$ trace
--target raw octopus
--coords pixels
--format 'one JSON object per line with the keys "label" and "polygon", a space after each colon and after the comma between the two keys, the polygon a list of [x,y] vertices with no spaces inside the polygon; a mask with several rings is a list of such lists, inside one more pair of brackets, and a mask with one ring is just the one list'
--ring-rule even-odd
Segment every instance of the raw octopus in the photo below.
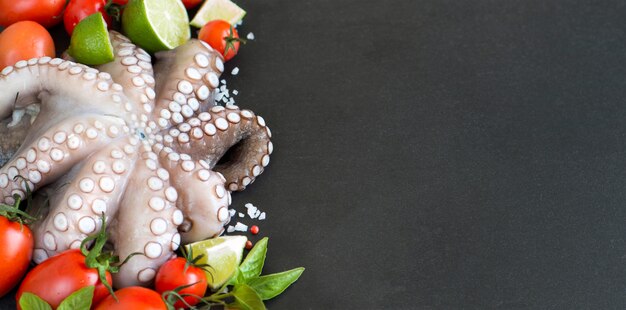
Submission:
{"label": "raw octopus", "polygon": [[179,245],[220,235],[229,221],[230,191],[242,191],[264,171],[273,150],[270,131],[262,117],[233,105],[215,106],[213,96],[224,68],[222,56],[205,43],[194,39],[176,49],[155,54],[156,66],[152,65],[151,56],[117,32],[110,31],[115,57],[113,62],[93,68],[64,59],[45,57],[21,61],[2,70],[0,74],[0,119],[6,119],[1,125],[0,153],[15,152],[0,169],[0,201],[12,205],[15,194],[24,197],[30,189],[36,194],[30,211],[42,218],[33,225],[36,241],[33,261],[39,263],[62,251],[80,246],[82,240],[99,229],[105,215],[112,250],[123,259],[135,252],[143,254],[134,256],[114,276],[114,286],[150,285],[160,265],[172,257]]}

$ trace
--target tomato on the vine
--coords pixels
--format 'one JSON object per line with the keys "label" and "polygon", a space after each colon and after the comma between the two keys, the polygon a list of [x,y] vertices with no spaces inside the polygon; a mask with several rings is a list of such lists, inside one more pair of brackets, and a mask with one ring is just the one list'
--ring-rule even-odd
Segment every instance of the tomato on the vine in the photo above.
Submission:
{"label": "tomato on the vine", "polygon": [[167,307],[160,294],[152,290],[143,287],[131,286],[119,290],[114,293],[117,298],[117,302],[111,294],[101,302],[96,305],[95,310],[126,310],[130,309],[137,310],[166,310]]}
{"label": "tomato on the vine", "polygon": [[46,56],[55,57],[55,51],[54,42],[49,32],[43,27],[37,23],[30,21],[23,21],[13,24],[0,33],[0,70],[5,67],[14,64],[20,60],[27,60],[33,58]]}
{"label": "tomato on the vine", "polygon": [[17,1],[13,0],[0,0],[0,26],[8,27],[10,25],[17,22],[28,20],[36,22],[47,28],[58,24],[62,19],[63,10],[67,0],[21,0]]}
{"label": "tomato on the vine", "polygon": [[63,17],[64,25],[67,33],[71,35],[76,25],[82,20],[90,15],[95,14],[93,13],[101,12],[108,26],[111,27],[112,23],[111,17],[109,15],[106,10],[107,4],[107,0],[70,0],[65,10]]}
{"label": "tomato on the vine", "polygon": [[207,43],[224,56],[224,60],[227,61],[233,58],[237,53],[241,43],[245,43],[245,40],[239,38],[237,30],[229,23],[223,20],[216,20],[209,22],[202,27],[197,38]]}
{"label": "tomato on the vine", "polygon": [[0,278],[0,297],[4,296],[8,292],[19,283],[19,281],[27,270],[33,253],[34,240],[31,230],[25,225],[19,222],[11,221],[4,216],[0,216],[0,248]]}
{"label": "tomato on the vine", "polygon": [[[49,258],[34,268],[27,274],[19,288],[16,297],[18,304],[23,293],[29,292],[38,296],[55,308],[66,298],[74,292],[85,287],[95,286],[92,304],[96,304],[107,296],[113,293],[111,272],[119,272],[119,258],[111,253],[102,251],[107,241],[105,214],[102,214],[102,224],[98,233],[84,239],[79,249],[70,249]],[[93,247],[88,251],[86,244],[95,239]]]}
{"label": "tomato on the vine", "polygon": [[[177,292],[181,295],[190,295],[182,297],[190,305],[196,305],[204,295],[207,289],[207,282],[206,275],[203,269],[193,265],[193,263],[182,257],[178,257],[168,261],[161,266],[158,271],[155,280],[155,287],[156,291],[162,294],[167,291],[171,291],[184,286],[188,286]],[[186,306],[180,299],[173,305],[177,309]]]}
{"label": "tomato on the vine", "polygon": [[[77,249],[63,252],[46,260],[34,268],[27,274],[19,288],[16,297],[18,301],[24,292],[30,292],[40,297],[55,308],[67,297],[74,292],[86,286],[94,285],[95,289],[93,299],[94,304],[104,299],[109,293],[104,284],[100,281],[97,269],[89,268],[85,263],[85,256]],[[109,283],[112,281],[111,274],[106,271],[106,278]]]}

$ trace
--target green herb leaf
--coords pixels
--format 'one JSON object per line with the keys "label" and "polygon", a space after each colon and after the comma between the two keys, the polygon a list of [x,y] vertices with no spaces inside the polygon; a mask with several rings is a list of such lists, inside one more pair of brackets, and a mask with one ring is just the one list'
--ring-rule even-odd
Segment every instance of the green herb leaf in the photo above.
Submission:
{"label": "green herb leaf", "polygon": [[257,242],[253,248],[250,251],[244,260],[239,267],[239,271],[243,277],[246,281],[251,278],[258,277],[261,273],[264,263],[266,256],[268,242],[268,238],[266,237]]}
{"label": "green herb leaf", "polygon": [[242,310],[262,310],[266,309],[264,304],[259,295],[249,286],[245,284],[236,285],[231,293],[235,300],[227,306],[235,308]]}
{"label": "green herb leaf", "polygon": [[57,309],[58,310],[89,310],[91,306],[95,288],[95,286],[87,286],[76,291],[63,300]]}
{"label": "green herb leaf", "polygon": [[256,291],[262,300],[267,300],[275,297],[279,295],[288,287],[297,280],[305,270],[302,266],[291,270],[262,276],[248,280],[247,283],[250,287]]}
{"label": "green herb leaf", "polygon": [[45,301],[36,295],[28,292],[24,292],[20,298],[19,303],[22,310],[52,310],[52,307]]}

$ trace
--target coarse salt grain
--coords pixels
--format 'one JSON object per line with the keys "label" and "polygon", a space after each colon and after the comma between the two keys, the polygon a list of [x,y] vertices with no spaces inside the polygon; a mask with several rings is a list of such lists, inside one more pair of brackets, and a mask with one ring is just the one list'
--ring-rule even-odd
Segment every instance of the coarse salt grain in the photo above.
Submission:
{"label": "coarse salt grain", "polygon": [[237,222],[234,228],[235,231],[246,232],[248,230],[248,226],[240,222]]}
{"label": "coarse salt grain", "polygon": [[227,232],[230,233],[231,233],[235,231],[235,227],[231,225],[230,224],[227,228]]}
{"label": "coarse salt grain", "polygon": [[266,218],[266,214],[265,212],[261,212],[261,213],[258,218],[258,220],[265,220]]}
{"label": "coarse salt grain", "polygon": [[239,69],[240,68],[236,67],[232,69],[231,74],[233,75],[237,75],[239,73]]}
{"label": "coarse salt grain", "polygon": [[232,94],[234,95],[238,95],[239,94],[238,90],[234,89],[236,90],[232,90]]}
{"label": "coarse salt grain", "polygon": [[229,209],[230,218],[231,217],[232,217],[237,213],[235,209]]}
{"label": "coarse salt grain", "polygon": [[238,214],[240,218],[243,218],[245,215],[243,213],[239,212]]}
{"label": "coarse salt grain", "polygon": [[246,37],[248,40],[253,40],[255,39],[255,35],[251,32],[249,32]]}

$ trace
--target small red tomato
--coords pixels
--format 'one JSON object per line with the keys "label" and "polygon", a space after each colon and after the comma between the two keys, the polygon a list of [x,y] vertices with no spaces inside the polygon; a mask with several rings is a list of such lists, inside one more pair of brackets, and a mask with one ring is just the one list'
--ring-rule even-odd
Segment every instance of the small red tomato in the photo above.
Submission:
{"label": "small red tomato", "polygon": [[37,23],[30,21],[24,21],[13,24],[0,33],[0,70],[5,67],[16,63],[17,61],[46,56],[55,57],[55,51],[54,42],[49,32],[43,27]]}
{"label": "small red tomato", "polygon": [[78,23],[85,18],[97,12],[101,12],[106,22],[109,27],[111,26],[111,18],[106,11],[107,0],[70,0],[65,10],[63,18],[65,28],[68,34],[72,34],[73,30]]}
{"label": "small red tomato", "polygon": [[249,240],[247,241],[246,241],[245,245],[245,249],[249,250],[252,249],[253,245],[251,241]]}
{"label": "small red tomato", "polygon": [[259,227],[257,225],[253,225],[252,227],[251,225],[250,232],[255,235],[259,233]]}
{"label": "small red tomato", "polygon": [[130,309],[137,310],[166,310],[167,308],[166,304],[158,293],[152,290],[143,287],[131,286],[119,290],[115,292],[115,294],[118,300],[117,302],[112,295],[107,296],[103,301],[96,305],[95,310],[126,310]]}
{"label": "small red tomato", "polygon": [[[30,292],[40,297],[47,302],[54,308],[58,307],[61,301],[77,290],[87,286],[94,285],[95,289],[92,301],[94,305],[109,295],[109,292],[103,283],[100,281],[97,269],[88,267],[85,263],[85,257],[79,249],[68,250],[48,259],[31,270],[26,276],[22,282],[16,295],[17,302],[24,292]],[[112,280],[111,275],[107,270],[106,275],[106,279],[110,284]]]}
{"label": "small red tomato", "polygon": [[202,2],[204,1],[202,0],[182,0],[183,3],[186,9],[191,9],[195,7]]}
{"label": "small red tomato", "polygon": [[31,230],[25,225],[15,222],[9,220],[5,217],[0,217],[0,244],[3,244],[0,248],[0,298],[8,292],[18,283],[27,270],[33,253],[34,240]]}
{"label": "small red tomato", "polygon": [[17,1],[13,0],[0,0],[0,26],[8,27],[10,25],[17,22],[28,20],[36,22],[47,28],[55,25],[62,21],[63,8],[64,8],[67,0],[21,0]]}
{"label": "small red tomato", "polygon": [[237,53],[241,43],[245,43],[246,40],[240,39],[236,29],[229,23],[223,20],[216,20],[209,22],[202,27],[197,38],[207,43],[224,56],[225,61],[232,59]]}
{"label": "small red tomato", "polygon": [[[168,261],[160,267],[155,280],[155,288],[157,292],[161,294],[167,291],[172,291],[180,286],[192,285],[179,291],[179,294],[188,294],[198,296],[198,298],[191,296],[184,297],[184,300],[190,305],[195,305],[199,302],[199,298],[203,297],[207,288],[207,282],[204,270],[193,265],[184,258],[180,257]],[[175,308],[183,307],[185,306],[183,302],[179,300],[174,305]]]}

